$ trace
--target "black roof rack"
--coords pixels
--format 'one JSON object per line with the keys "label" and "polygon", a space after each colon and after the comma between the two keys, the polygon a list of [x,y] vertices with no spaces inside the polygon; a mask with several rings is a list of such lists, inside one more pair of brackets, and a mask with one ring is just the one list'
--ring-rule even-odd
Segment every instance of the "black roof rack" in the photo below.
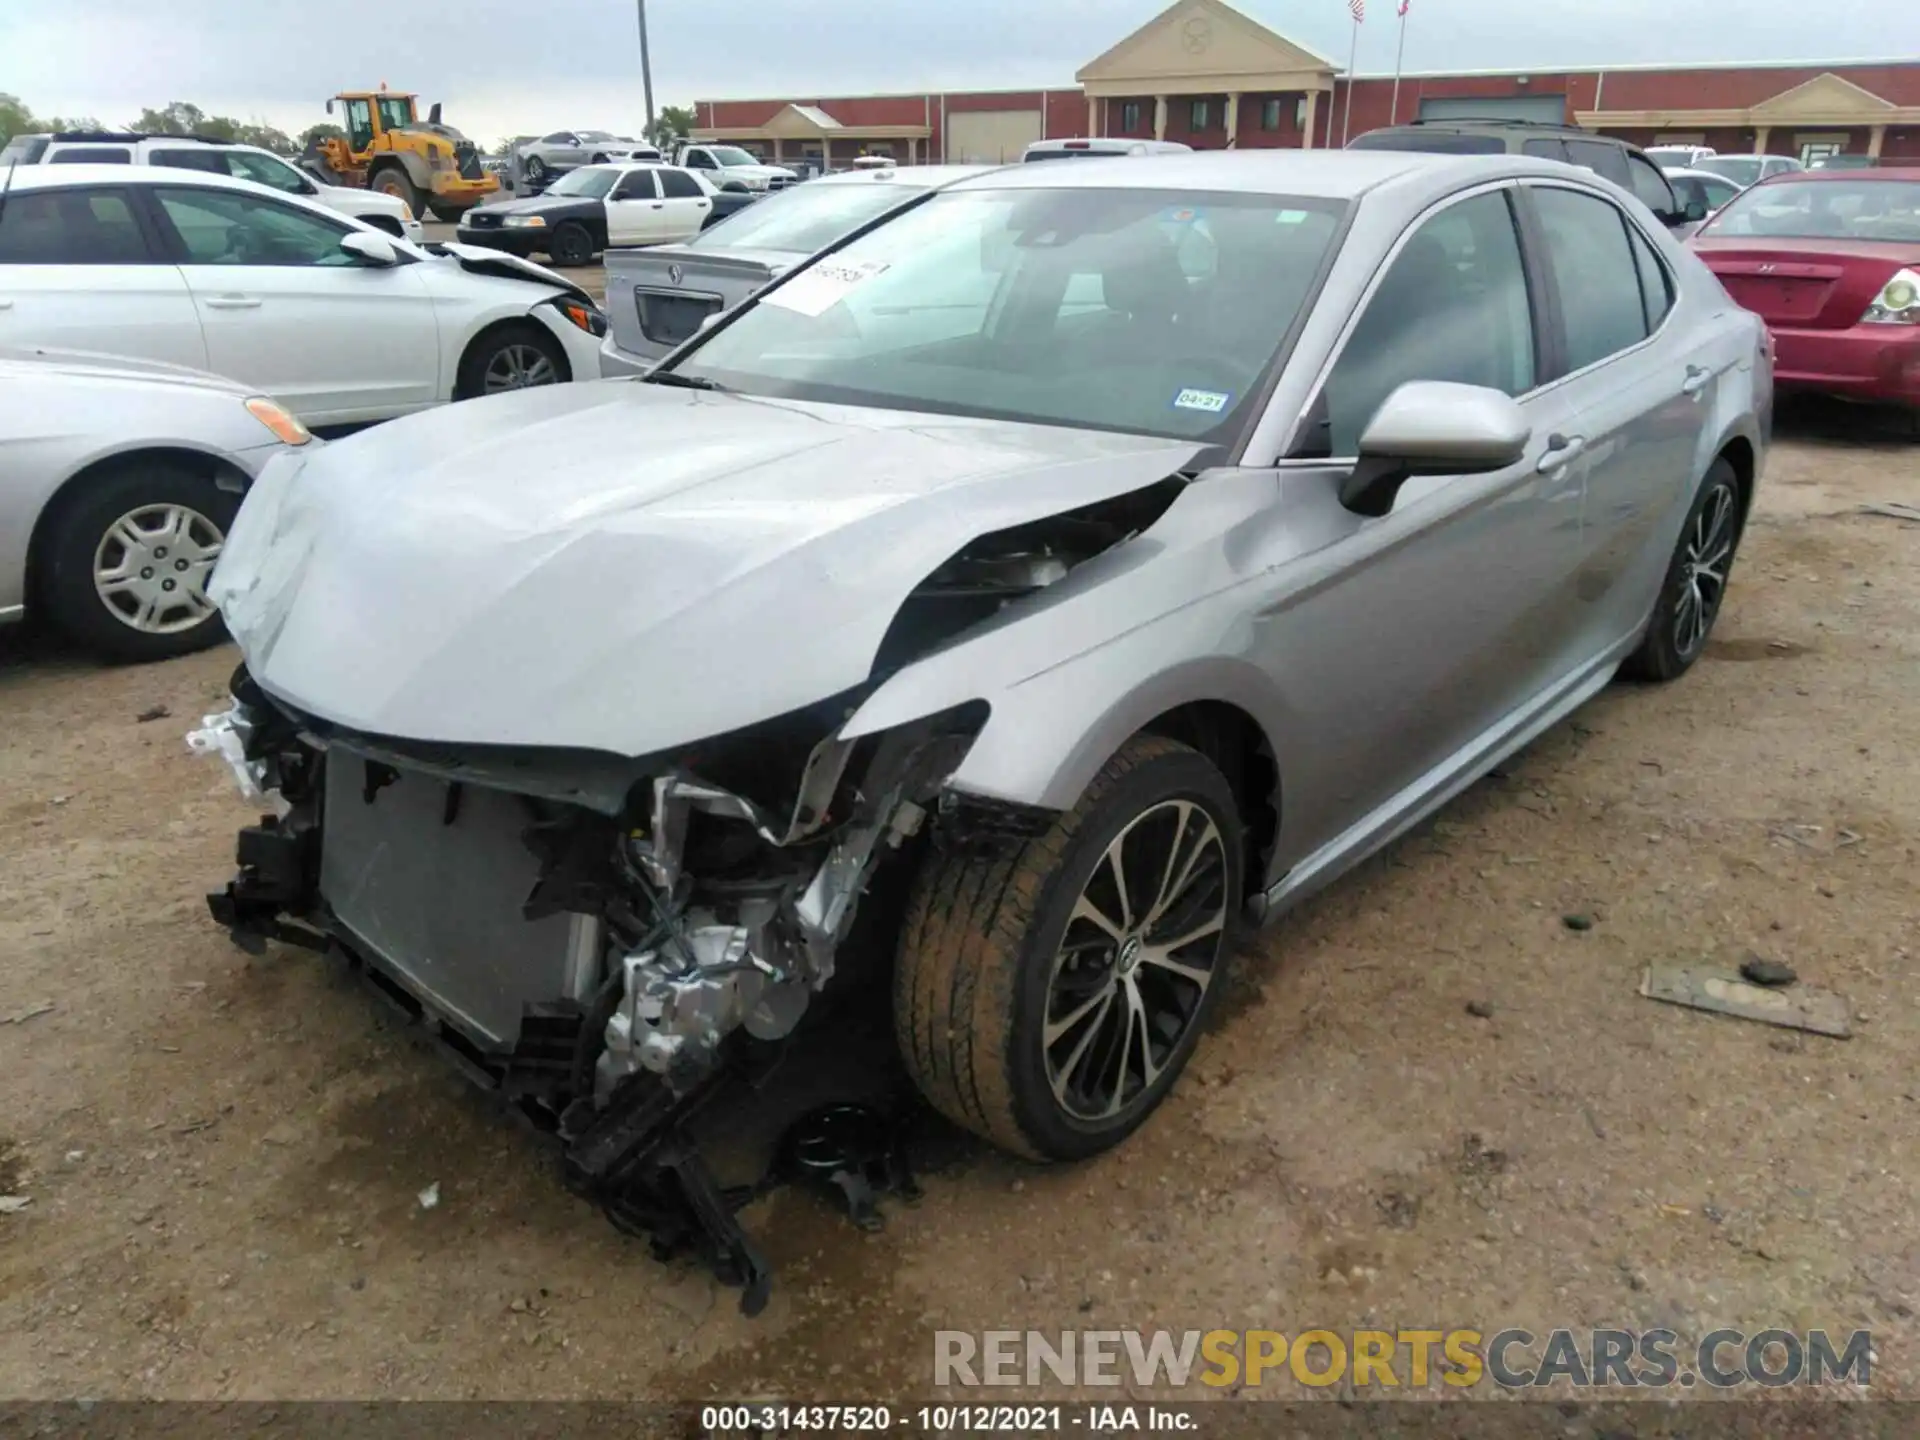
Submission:
{"label": "black roof rack", "polygon": [[193,135],[158,134],[145,132],[66,131],[53,133],[50,140],[65,143],[135,143],[147,140],[161,140],[214,145],[231,145],[237,142],[216,137]]}
{"label": "black roof rack", "polygon": [[1551,122],[1524,118],[1493,115],[1483,116],[1459,115],[1440,117],[1421,117],[1402,123],[1413,126],[1445,126],[1458,124],[1479,125],[1497,125],[1561,131],[1583,131],[1581,127],[1563,122]]}

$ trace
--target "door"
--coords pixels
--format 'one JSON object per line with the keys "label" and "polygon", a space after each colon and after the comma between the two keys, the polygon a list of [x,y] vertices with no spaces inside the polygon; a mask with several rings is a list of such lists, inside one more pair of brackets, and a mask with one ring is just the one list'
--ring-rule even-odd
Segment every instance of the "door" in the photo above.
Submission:
{"label": "door", "polygon": [[[1540,383],[1546,330],[1531,301],[1539,286],[1523,258],[1510,188],[1492,188],[1444,204],[1404,237],[1329,368],[1289,458],[1321,463],[1282,468],[1279,486],[1300,488],[1302,515],[1316,509],[1334,516],[1325,582],[1254,615],[1256,653],[1289,698],[1302,752],[1325,757],[1311,772],[1289,777],[1288,823],[1277,863],[1283,869],[1326,847],[1342,848],[1436,786],[1522,706],[1579,667],[1572,649],[1571,590],[1578,552],[1580,481],[1571,467],[1563,398]],[[1381,403],[1411,380],[1444,380],[1498,389],[1516,398],[1532,427],[1521,462],[1493,472],[1410,481],[1386,516],[1363,519],[1329,500],[1354,464],[1360,438]]]}
{"label": "door", "polygon": [[117,354],[206,370],[208,355],[199,318],[184,276],[144,227],[129,191],[118,187],[64,187],[13,191],[0,212],[0,345],[54,347]]}
{"label": "door", "polygon": [[1676,290],[1663,262],[1621,208],[1595,192],[1535,183],[1523,191],[1535,217],[1560,321],[1561,343],[1552,369],[1569,409],[1569,432],[1583,444],[1574,466],[1584,483],[1580,575],[1576,594],[1582,643],[1596,652],[1628,636],[1645,620],[1669,558],[1671,529],[1689,496],[1718,377],[1737,357],[1714,354],[1713,327],[1667,325]]}
{"label": "door", "polygon": [[698,234],[712,212],[712,201],[692,173],[680,168],[664,167],[656,172],[656,179],[662,190],[663,216],[662,239],[672,242],[684,241]]}
{"label": "door", "polygon": [[653,244],[667,237],[667,214],[654,169],[634,169],[626,172],[608,194],[604,203],[607,215],[608,241],[610,247]]}
{"label": "door", "polygon": [[156,215],[174,245],[205,336],[209,369],[253,386],[281,401],[310,425],[381,419],[433,403],[441,397],[439,342],[430,294],[410,263],[382,269],[365,265],[339,247],[351,226],[265,196],[181,186],[151,189]]}
{"label": "door", "polygon": [[571,132],[560,132],[546,137],[541,143],[542,154],[551,168],[569,168],[586,163],[587,153],[579,137]]}

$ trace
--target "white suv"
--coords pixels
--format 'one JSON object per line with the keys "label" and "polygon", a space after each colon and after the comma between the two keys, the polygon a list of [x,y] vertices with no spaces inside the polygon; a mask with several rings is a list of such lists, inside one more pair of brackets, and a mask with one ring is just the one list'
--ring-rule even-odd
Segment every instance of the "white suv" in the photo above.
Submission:
{"label": "white suv", "polygon": [[8,163],[157,165],[231,176],[314,201],[340,213],[416,243],[423,242],[425,232],[407,204],[401,198],[372,190],[321,184],[283,157],[259,147],[192,136],[68,132],[14,137],[0,153],[0,167]]}

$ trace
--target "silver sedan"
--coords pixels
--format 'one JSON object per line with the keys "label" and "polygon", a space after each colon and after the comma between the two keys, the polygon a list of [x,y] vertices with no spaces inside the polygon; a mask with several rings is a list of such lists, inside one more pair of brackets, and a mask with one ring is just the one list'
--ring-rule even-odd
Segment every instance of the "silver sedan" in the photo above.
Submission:
{"label": "silver sedan", "polygon": [[1163,1100],[1221,1002],[1229,939],[1245,921],[1273,917],[1419,821],[1626,672],[1671,681],[1702,655],[1766,457],[1772,379],[1765,332],[1636,198],[1589,171],[1520,157],[1269,151],[1005,168],[924,196],[781,276],[638,379],[559,387],[406,419],[267,472],[244,507],[215,588],[246,661],[231,715],[200,740],[290,805],[282,839],[249,833],[243,869],[213,907],[238,940],[337,945],[417,1006],[465,1062],[560,1129],[574,1182],[635,1224],[634,1195],[666,1196],[661,1227],[704,1231],[737,1277],[745,1247],[723,1205],[672,1209],[691,1164],[675,1118],[806,1033],[842,1037],[850,1000],[889,992],[899,1060],[937,1108],[1015,1154],[1080,1158],[1119,1142]]}
{"label": "silver sedan", "polygon": [[247,485],[272,455],[318,442],[279,404],[211,375],[158,363],[70,352],[0,351],[0,623],[40,612],[69,636],[110,659],[151,660],[184,653],[223,639],[224,629],[204,587]]}

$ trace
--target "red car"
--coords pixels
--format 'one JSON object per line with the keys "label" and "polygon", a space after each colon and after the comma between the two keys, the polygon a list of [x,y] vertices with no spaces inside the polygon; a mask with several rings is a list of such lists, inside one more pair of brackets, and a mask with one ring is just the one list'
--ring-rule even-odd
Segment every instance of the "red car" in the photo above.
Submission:
{"label": "red car", "polygon": [[1730,201],[1688,241],[1736,302],[1764,318],[1775,344],[1777,385],[1897,404],[1920,411],[1920,167],[1795,172],[1759,182]]}

